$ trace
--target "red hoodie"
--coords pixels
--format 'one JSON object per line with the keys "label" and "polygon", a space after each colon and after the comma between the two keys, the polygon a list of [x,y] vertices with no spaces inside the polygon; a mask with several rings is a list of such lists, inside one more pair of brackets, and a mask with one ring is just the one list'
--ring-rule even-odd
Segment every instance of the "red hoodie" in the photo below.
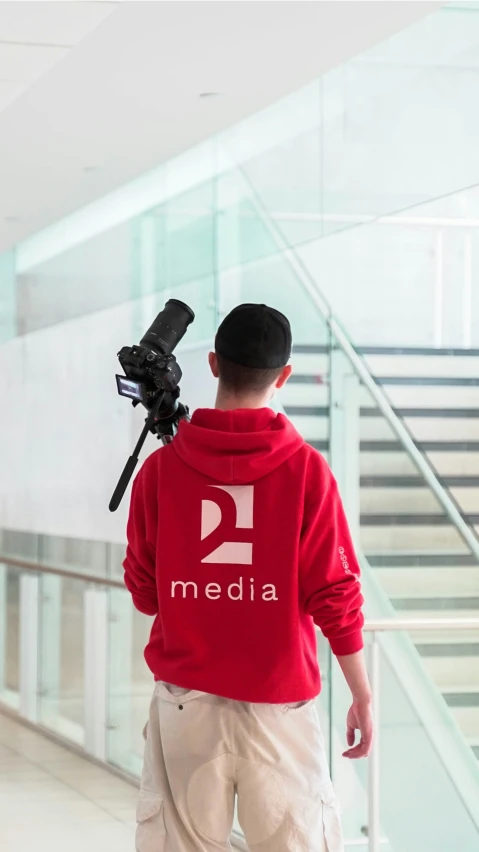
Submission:
{"label": "red hoodie", "polygon": [[242,701],[278,703],[296,702],[314,697],[321,691],[314,624],[320,627],[336,655],[348,655],[362,649],[362,599],[359,581],[359,569],[335,480],[325,460],[305,442],[286,417],[265,408],[258,410],[197,410],[190,423],[182,422],[173,443],[154,452],[145,462],[133,485],[124,578],[138,611],[156,616],[144,657],[157,680]]}

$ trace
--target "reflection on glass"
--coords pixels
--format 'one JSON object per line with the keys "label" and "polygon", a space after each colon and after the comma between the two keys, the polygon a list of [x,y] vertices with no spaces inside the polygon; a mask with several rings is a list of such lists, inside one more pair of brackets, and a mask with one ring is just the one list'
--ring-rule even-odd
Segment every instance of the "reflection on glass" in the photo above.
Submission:
{"label": "reflection on glass", "polygon": [[116,305],[131,298],[133,293],[133,235],[132,220],[104,232],[81,244],[47,260],[38,266],[17,277],[18,334],[24,334]]}

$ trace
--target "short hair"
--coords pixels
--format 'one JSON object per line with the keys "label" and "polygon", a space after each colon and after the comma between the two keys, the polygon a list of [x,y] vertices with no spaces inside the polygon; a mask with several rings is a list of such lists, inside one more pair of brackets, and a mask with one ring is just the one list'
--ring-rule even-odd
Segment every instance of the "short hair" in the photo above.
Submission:
{"label": "short hair", "polygon": [[236,392],[248,392],[259,393],[264,391],[273,384],[280,376],[284,368],[256,368],[240,365],[233,362],[218,353],[216,353],[220,383],[228,390]]}

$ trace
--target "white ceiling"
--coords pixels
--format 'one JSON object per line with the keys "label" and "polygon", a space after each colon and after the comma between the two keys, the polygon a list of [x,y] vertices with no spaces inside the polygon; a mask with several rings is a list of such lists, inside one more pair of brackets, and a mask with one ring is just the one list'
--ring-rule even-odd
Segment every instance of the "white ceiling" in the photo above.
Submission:
{"label": "white ceiling", "polygon": [[[0,252],[6,248],[286,94],[441,5],[434,2],[337,2],[299,2],[226,1],[214,2],[171,0],[167,2],[26,2],[3,0],[0,4]],[[220,98],[199,98],[204,92],[220,92]]]}

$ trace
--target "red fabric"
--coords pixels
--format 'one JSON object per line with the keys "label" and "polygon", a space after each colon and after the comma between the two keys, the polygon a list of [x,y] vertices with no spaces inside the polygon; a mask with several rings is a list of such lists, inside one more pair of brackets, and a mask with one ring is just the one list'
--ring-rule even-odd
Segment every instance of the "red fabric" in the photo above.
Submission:
{"label": "red fabric", "polygon": [[335,480],[325,460],[301,438],[288,419],[267,409],[226,411],[198,409],[190,423],[182,422],[173,443],[151,454],[133,483],[124,578],[137,610],[156,617],[144,656],[156,679],[242,701],[278,703],[300,701],[316,696],[321,689],[314,623],[320,627],[336,655],[349,655],[363,648],[359,569]]}

